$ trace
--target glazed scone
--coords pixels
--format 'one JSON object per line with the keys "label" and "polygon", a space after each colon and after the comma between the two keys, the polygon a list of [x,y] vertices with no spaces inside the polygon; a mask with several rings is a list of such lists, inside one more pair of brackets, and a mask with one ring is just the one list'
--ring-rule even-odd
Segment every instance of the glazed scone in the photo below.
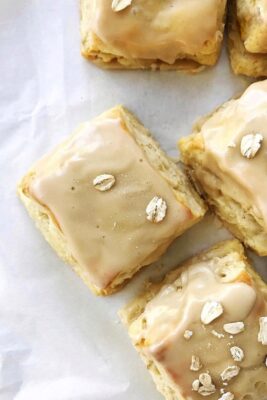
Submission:
{"label": "glazed scone", "polygon": [[266,363],[267,347],[267,286],[250,266],[245,256],[242,245],[236,240],[220,243],[202,254],[193,258],[177,269],[168,274],[163,283],[149,285],[146,291],[119,313],[127,327],[131,340],[145,362],[158,389],[167,400],[199,400],[204,397],[213,400],[265,400],[267,395],[267,367]]}
{"label": "glazed scone", "polygon": [[[260,18],[263,12],[259,12],[260,9],[265,10],[264,17],[266,20],[266,2],[260,1],[257,7],[251,0],[234,0],[230,2],[229,8],[228,31],[228,46],[231,64],[233,70],[235,74],[242,74],[251,77],[257,78],[267,76],[267,28],[266,21],[264,24],[254,23],[254,18]],[[237,16],[237,5],[242,18],[243,18],[241,24]],[[261,48],[260,52],[253,52],[253,45],[255,49],[260,47]],[[246,32],[246,34],[243,33],[243,37],[241,37],[241,31]],[[250,15],[251,8],[253,8],[253,13]],[[245,6],[246,2],[249,7]],[[260,6],[261,2],[262,9]]]}
{"label": "glazed scone", "polygon": [[174,239],[203,217],[205,210],[203,202],[191,186],[185,175],[165,154],[147,131],[135,118],[132,114],[122,107],[118,106],[108,111],[92,121],[82,124],[73,135],[34,165],[19,185],[19,194],[28,211],[45,237],[61,258],[70,263],[95,294],[105,295],[114,292],[140,268],[151,263],[159,258]]}
{"label": "glazed scone", "polygon": [[226,6],[226,0],[168,0],[164,1],[144,0],[81,0],[81,20],[82,54],[98,65],[105,68],[148,69],[180,69],[194,72],[200,70],[201,65],[214,65],[219,57],[223,37]]}
{"label": "glazed scone", "polygon": [[267,171],[266,155],[267,149],[267,80],[251,85],[240,98],[229,101],[211,115],[201,121],[194,127],[193,134],[180,140],[181,159],[188,167],[188,172],[204,193],[208,202],[230,231],[248,246],[262,256],[267,255],[267,191],[265,183]]}

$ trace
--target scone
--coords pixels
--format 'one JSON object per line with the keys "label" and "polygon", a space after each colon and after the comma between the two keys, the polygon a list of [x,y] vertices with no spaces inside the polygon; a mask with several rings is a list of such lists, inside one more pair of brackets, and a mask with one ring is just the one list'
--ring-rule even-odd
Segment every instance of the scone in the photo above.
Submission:
{"label": "scone", "polygon": [[144,293],[138,297],[121,312],[121,318],[127,326],[131,340],[145,362],[159,391],[164,395],[166,400],[199,400],[206,396],[210,400],[267,400],[267,287],[258,275],[251,268],[244,254],[242,245],[236,240],[220,243],[204,253],[190,260],[167,276],[163,283],[150,285]]}
{"label": "scone", "polygon": [[229,101],[211,115],[203,119],[194,127],[193,134],[180,140],[181,158],[188,167],[188,172],[204,194],[208,202],[220,218],[234,235],[260,255],[267,255],[267,188],[265,184],[267,173],[267,164],[266,160],[267,144],[267,81],[261,81],[250,86],[239,99]]}
{"label": "scone", "polygon": [[36,163],[22,180],[18,189],[20,197],[28,211],[47,240],[61,258],[72,265],[85,282],[96,294],[105,295],[115,291],[143,266],[151,263],[159,258],[174,239],[203,217],[206,209],[201,199],[191,186],[185,175],[165,154],[147,131],[135,118],[132,114],[122,107],[118,106],[108,111],[92,121],[80,125],[76,132],[49,154]]}
{"label": "scone", "polygon": [[256,2],[253,0],[234,0],[230,2],[229,9],[229,21],[228,28],[229,32],[228,39],[229,51],[231,63],[233,70],[236,74],[243,74],[254,78],[267,76],[267,4],[265,0],[259,0]]}
{"label": "scone", "polygon": [[194,72],[199,70],[202,65],[210,66],[215,64],[219,56],[223,37],[226,8],[226,0],[168,0],[164,1],[146,0],[81,0],[81,20],[82,54],[98,65],[105,68],[134,69],[180,69]]}

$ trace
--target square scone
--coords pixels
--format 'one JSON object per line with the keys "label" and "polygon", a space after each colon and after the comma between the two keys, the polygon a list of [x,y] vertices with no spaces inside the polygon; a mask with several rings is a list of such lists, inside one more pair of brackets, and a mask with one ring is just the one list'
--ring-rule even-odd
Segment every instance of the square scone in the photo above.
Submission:
{"label": "square scone", "polygon": [[240,98],[232,100],[226,103],[213,113],[196,124],[191,135],[180,139],[181,159],[187,165],[189,174],[203,192],[209,204],[230,231],[249,247],[262,256],[267,255],[267,191],[265,183],[267,170],[267,80],[251,85]]}
{"label": "square scone", "polygon": [[213,400],[265,400],[267,393],[267,361],[266,357],[267,343],[267,286],[250,266],[245,256],[242,245],[236,240],[219,243],[208,251],[195,257],[167,275],[162,283],[149,285],[144,293],[139,296],[120,313],[122,320],[126,324],[131,340],[144,361],[158,389],[167,400],[199,400],[204,397]]}
{"label": "square scone", "polygon": [[61,258],[73,266],[75,270],[95,294],[106,295],[115,291],[143,266],[150,264],[161,256],[174,239],[203,217],[206,209],[201,199],[191,186],[184,173],[169,159],[149,133],[125,108],[118,106],[108,111],[91,121],[80,125],[76,132],[49,154],[36,163],[22,180],[18,189],[19,195],[28,211],[47,240]]}
{"label": "square scone", "polygon": [[199,70],[202,65],[214,65],[219,57],[223,37],[226,8],[226,0],[167,0],[163,1],[145,0],[81,0],[81,22],[82,54],[98,65],[105,68],[134,69],[179,69],[195,72]]}
{"label": "square scone", "polygon": [[233,0],[229,5],[228,39],[228,44],[230,59],[233,71],[237,74],[241,74],[255,78],[267,76],[267,4],[265,0],[258,0],[257,2],[250,0]]}

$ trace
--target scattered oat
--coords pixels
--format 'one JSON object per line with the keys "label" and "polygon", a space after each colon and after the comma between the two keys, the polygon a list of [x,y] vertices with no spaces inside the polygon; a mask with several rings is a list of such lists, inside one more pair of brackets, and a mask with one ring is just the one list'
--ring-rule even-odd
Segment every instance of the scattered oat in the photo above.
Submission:
{"label": "scattered oat", "polygon": [[237,346],[234,346],[230,348],[230,352],[234,360],[234,361],[241,362],[243,361],[244,357],[244,352],[241,348]]}
{"label": "scattered oat", "polygon": [[267,345],[267,315],[266,317],[262,317],[259,319],[260,327],[259,333],[258,336],[258,341],[264,345]]}
{"label": "scattered oat", "polygon": [[238,334],[244,331],[245,327],[244,323],[242,322],[234,322],[230,323],[224,324],[223,328],[225,332],[230,333],[228,334],[234,335]]}
{"label": "scattered oat", "polygon": [[111,6],[113,11],[118,12],[123,10],[132,4],[132,0],[113,0]]}
{"label": "scattered oat", "polygon": [[199,375],[199,379],[200,383],[204,386],[210,386],[212,383],[212,379],[209,373],[203,373]]}
{"label": "scattered oat", "polygon": [[221,379],[224,381],[228,381],[235,377],[239,374],[240,370],[240,367],[233,365],[235,366],[230,366],[225,369],[221,374]]}
{"label": "scattered oat", "polygon": [[200,382],[199,379],[197,379],[193,381],[192,386],[192,390],[194,391],[198,391],[200,386]]}
{"label": "scattered oat", "polygon": [[261,134],[257,133],[258,134],[249,134],[242,137],[240,148],[241,154],[245,157],[249,159],[251,159],[255,157],[261,146],[262,140],[263,142],[263,137]]}
{"label": "scattered oat", "polygon": [[195,380],[192,384],[192,390],[197,391],[200,395],[204,396],[208,396],[216,392],[216,388],[214,384],[212,383],[212,379],[209,373],[207,372],[208,373],[203,373],[199,375],[199,379]]}
{"label": "scattered oat", "polygon": [[230,392],[226,392],[228,393],[224,393],[218,400],[234,400],[234,395]]}
{"label": "scattered oat", "polygon": [[185,330],[184,334],[184,338],[187,340],[190,340],[193,335],[193,331],[189,330]]}
{"label": "scattered oat", "polygon": [[267,355],[265,358],[265,365],[267,368]]}
{"label": "scattered oat", "polygon": [[207,301],[203,307],[201,314],[201,320],[203,324],[207,325],[209,324],[223,314],[223,308],[221,304],[219,302],[215,301]]}
{"label": "scattered oat", "polygon": [[190,370],[195,371],[199,371],[202,367],[202,365],[199,357],[193,355],[191,361],[191,363]]}
{"label": "scattered oat", "polygon": [[150,222],[157,223],[161,222],[165,217],[166,216],[167,206],[166,201],[161,198],[157,196],[155,196],[150,202],[147,207],[146,210],[147,218]]}
{"label": "scattered oat", "polygon": [[216,331],[217,330],[212,330],[211,333],[216,337],[220,339],[225,337],[225,335]]}
{"label": "scattered oat", "polygon": [[207,386],[201,386],[198,391],[199,394],[203,396],[208,396],[214,394],[216,391],[216,389],[214,385],[212,383],[211,385],[206,387]]}
{"label": "scattered oat", "polygon": [[98,176],[93,180],[93,184],[94,186],[97,190],[102,192],[110,190],[114,185],[115,183],[115,178],[113,175],[107,174],[103,174]]}

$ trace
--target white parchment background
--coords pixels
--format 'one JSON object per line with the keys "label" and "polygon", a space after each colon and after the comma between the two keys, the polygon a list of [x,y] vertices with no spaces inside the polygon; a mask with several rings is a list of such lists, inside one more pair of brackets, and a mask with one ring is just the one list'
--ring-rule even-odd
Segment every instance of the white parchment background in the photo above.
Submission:
{"label": "white parchment background", "polygon": [[[37,231],[16,197],[16,183],[32,163],[72,131],[77,124],[94,116],[118,103],[123,103],[133,111],[154,134],[168,153],[177,157],[176,144],[178,137],[189,132],[194,120],[245,88],[249,84],[245,79],[234,77],[229,68],[225,53],[217,67],[195,76],[172,73],[132,72],[111,72],[98,69],[82,58],[79,51],[79,9],[77,0],[0,0],[0,240],[0,400],[158,400],[162,398],[157,392],[141,361],[130,344],[126,333],[117,316],[117,312],[141,285],[146,277],[161,273],[184,259],[227,235],[211,216],[176,241],[162,260],[137,276],[121,293],[109,298],[95,298],[75,274],[59,260]],[[263,273],[267,260],[255,258],[256,263]]]}

